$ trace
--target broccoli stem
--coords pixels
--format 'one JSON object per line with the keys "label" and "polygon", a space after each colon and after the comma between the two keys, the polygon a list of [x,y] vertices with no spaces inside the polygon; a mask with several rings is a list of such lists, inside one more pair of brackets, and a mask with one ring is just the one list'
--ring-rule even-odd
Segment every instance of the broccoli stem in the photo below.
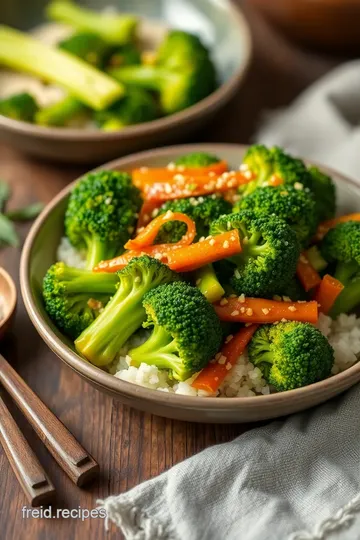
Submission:
{"label": "broccoli stem", "polygon": [[359,270],[359,266],[356,261],[352,261],[350,262],[339,262],[337,265],[334,277],[340,281],[345,287],[349,281]]}
{"label": "broccoli stem", "polygon": [[346,286],[337,298],[330,312],[330,317],[335,318],[342,313],[348,313],[354,310],[360,303],[360,278]]}
{"label": "broccoli stem", "polygon": [[109,72],[112,77],[126,85],[134,85],[146,89],[156,91],[160,91],[163,85],[168,81],[171,76],[168,70],[155,66],[140,66],[135,65],[131,66],[127,66],[110,70]]}
{"label": "broccoli stem", "polygon": [[111,246],[107,243],[96,237],[91,237],[86,239],[87,245],[87,253],[86,268],[91,271],[99,262],[113,258],[117,254],[118,246]]}
{"label": "broccoli stem", "polygon": [[210,264],[201,268],[195,272],[195,277],[197,286],[207,299],[211,303],[218,302],[225,293],[225,291],[219,282],[215,272],[212,265]]}
{"label": "broccoli stem", "polygon": [[323,258],[317,246],[312,246],[311,248],[306,251],[306,256],[308,259],[310,263],[316,271],[320,272],[324,270],[328,265],[327,261]]}
{"label": "broccoli stem", "polygon": [[0,26],[0,64],[12,69],[27,72],[42,79],[62,86],[81,101],[97,111],[109,106],[124,94],[124,88],[112,78],[89,65],[80,59],[61,50],[50,47],[23,33],[5,26]]}
{"label": "broccoli stem", "polygon": [[63,126],[67,124],[75,118],[80,116],[86,113],[87,109],[79,100],[71,96],[67,96],[62,100],[50,106],[43,108],[36,113],[35,118],[35,122],[40,125],[49,126]]}
{"label": "broccoli stem", "polygon": [[90,290],[96,291],[96,293],[113,294],[115,288],[118,282],[117,274],[88,272],[82,270],[78,271],[67,267],[66,271],[60,279],[62,280],[66,287],[66,291],[68,294],[77,293],[84,293],[91,294]]}
{"label": "broccoli stem", "polygon": [[75,342],[75,346],[78,352],[95,365],[99,366],[103,366],[112,362],[124,344],[138,329],[146,319],[146,315],[145,310],[142,305],[142,300],[144,292],[143,288],[123,287],[115,294],[99,317],[87,328],[82,333]]}
{"label": "broccoli stem", "polygon": [[137,23],[137,18],[131,15],[122,15],[114,13],[100,13],[78,6],[67,0],[54,0],[47,6],[46,13],[47,17],[51,20],[71,26],[78,30],[82,30],[92,32],[99,35],[108,42],[121,45],[126,44],[133,39]]}
{"label": "broccoli stem", "polygon": [[192,373],[184,370],[183,363],[177,355],[177,347],[175,341],[169,333],[163,328],[157,325],[156,325],[147,341],[138,347],[130,350],[129,355],[131,358],[131,365],[138,367],[143,363],[156,366],[159,369],[166,369],[173,373],[174,377],[180,380],[186,380]]}

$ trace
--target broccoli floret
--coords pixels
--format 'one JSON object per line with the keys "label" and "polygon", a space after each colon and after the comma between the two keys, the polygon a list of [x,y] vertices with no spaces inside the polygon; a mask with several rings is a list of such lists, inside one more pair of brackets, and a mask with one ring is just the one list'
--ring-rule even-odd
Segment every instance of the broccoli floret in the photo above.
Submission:
{"label": "broccoli floret", "polygon": [[315,232],[318,222],[315,210],[315,203],[312,194],[308,188],[302,189],[297,189],[291,185],[286,186],[268,187],[258,188],[252,193],[245,197],[241,198],[234,208],[235,212],[243,209],[252,211],[258,216],[274,215],[285,220],[288,224],[295,232],[301,245],[305,246]]}
{"label": "broccoli floret", "polygon": [[360,303],[360,222],[349,221],[349,222],[339,224],[334,228],[329,230],[325,236],[321,245],[321,254],[329,263],[329,268],[328,272],[341,282],[344,286],[344,288],[336,300],[330,313],[332,317],[351,311]]}
{"label": "broccoli floret", "polygon": [[108,57],[109,53],[109,44],[105,41],[97,34],[89,32],[80,32],[74,34],[58,43],[59,48],[80,58],[92,65],[96,67],[103,68]]}
{"label": "broccoli floret", "polygon": [[210,233],[214,235],[235,229],[239,232],[242,248],[242,252],[226,261],[227,272],[231,267],[232,276],[229,282],[237,294],[244,294],[257,297],[271,297],[281,289],[283,283],[288,283],[295,273],[297,262],[300,252],[300,247],[295,232],[281,219],[274,216],[257,217],[250,211],[244,210],[238,213],[220,217],[211,224]]}
{"label": "broccoli floret", "polygon": [[260,368],[266,381],[278,391],[284,391],[299,388],[322,380],[330,376],[332,367],[334,363],[334,351],[325,336],[315,327],[309,323],[293,322],[287,322],[274,325],[262,325],[255,333],[249,345],[248,352],[250,362]]}
{"label": "broccoli floret", "polygon": [[121,46],[113,47],[107,59],[107,67],[112,68],[124,66],[137,65],[141,64],[141,53],[137,47],[131,43]]}
{"label": "broccoli floret", "polygon": [[132,183],[131,176],[123,172],[105,170],[89,174],[79,181],[71,192],[65,217],[65,232],[73,246],[80,250],[86,250],[87,256],[87,268],[91,269],[102,260],[111,258],[123,251],[123,246],[130,237],[134,229],[141,204],[140,192]]}
{"label": "broccoli floret", "polygon": [[316,206],[316,211],[318,222],[321,222],[333,218],[336,212],[336,187],[331,177],[323,173],[316,167],[313,166],[308,169],[312,179],[311,190],[313,192]]}
{"label": "broccoli floret", "polygon": [[55,126],[59,127],[72,125],[84,119],[89,112],[89,110],[83,103],[73,96],[66,96],[66,97],[55,103],[39,110],[35,116],[35,121],[38,125],[49,126]]}
{"label": "broccoli floret", "polygon": [[119,285],[115,294],[102,312],[92,324],[84,330],[75,342],[76,350],[96,366],[103,366],[112,362],[124,344],[141,326],[146,318],[146,313],[142,303],[145,294],[159,285],[180,279],[178,275],[156,259],[145,256],[132,259],[128,265],[118,273]]}
{"label": "broccoli floret", "polygon": [[[208,236],[210,226],[213,221],[222,215],[231,213],[232,208],[230,203],[221,197],[217,197],[212,195],[172,200],[163,204],[159,210],[159,215],[164,214],[169,211],[183,213],[189,216],[195,221],[197,234],[196,240],[203,236]],[[179,241],[186,232],[187,228],[186,223],[175,221],[170,221],[162,226],[156,238],[156,243],[171,243]]]}
{"label": "broccoli floret", "polygon": [[94,117],[96,124],[102,129],[106,131],[111,131],[123,129],[125,127],[133,124],[137,124],[154,120],[159,116],[158,106],[153,96],[147,91],[140,88],[133,88],[128,90],[124,98],[115,103],[109,108],[103,111],[96,111]]}
{"label": "broccoli floret", "polygon": [[123,15],[116,12],[107,13],[101,12],[96,12],[77,5],[70,0],[53,0],[47,5],[46,14],[49,19],[59,23],[65,24],[81,32],[89,32],[97,34],[110,43],[123,45],[131,41],[134,37],[137,24],[137,18],[132,15]]}
{"label": "broccoli floret", "polygon": [[108,302],[111,296],[115,293],[118,281],[117,274],[95,273],[90,271],[69,267],[60,261],[49,268],[43,280],[43,295],[46,311],[59,329],[73,339],[77,338],[85,328],[89,326],[98,315],[100,311]]}
{"label": "broccoli floret", "polygon": [[45,44],[27,34],[5,26],[0,25],[0,64],[16,71],[23,71],[49,82],[59,85],[67,90],[72,95],[93,109],[100,110],[107,107],[122,96],[125,91],[122,85],[106,74],[101,72],[82,60],[64,51]]}
{"label": "broccoli floret", "polygon": [[172,114],[191,106],[211,94],[216,89],[216,73],[208,51],[199,38],[195,36],[182,31],[170,31],[158,51],[155,65],[130,66],[111,70],[110,74],[116,79],[127,85],[136,85],[159,93],[161,107],[165,114]]}
{"label": "broccoli floret", "polygon": [[143,303],[148,318],[143,327],[153,327],[152,333],[145,343],[140,346],[129,351],[132,365],[139,366],[143,363],[156,366],[160,369],[169,370],[170,376],[178,380],[185,380],[205,366],[219,349],[222,339],[222,329],[218,318],[213,308],[199,290],[183,282],[179,282],[160,286],[145,295]]}
{"label": "broccoli floret", "polygon": [[212,154],[204,152],[194,152],[178,157],[174,162],[176,166],[181,166],[194,168],[201,167],[207,167],[220,162],[220,158]]}
{"label": "broccoli floret", "polygon": [[295,275],[289,282],[284,285],[277,291],[277,295],[281,297],[287,297],[294,302],[297,301],[304,301],[308,300],[308,296],[302,285]]}
{"label": "broccoli floret", "polygon": [[27,122],[33,122],[35,115],[38,110],[38,106],[33,96],[28,93],[22,93],[16,94],[0,100],[0,115],[1,115],[17,120]]}
{"label": "broccoli floret", "polygon": [[264,187],[270,185],[273,179],[280,179],[286,185],[295,185],[298,187],[311,188],[312,184],[312,180],[311,175],[302,161],[287,154],[281,149],[277,147],[268,148],[263,145],[253,145],[248,150],[243,160],[242,169],[246,169],[252,172],[256,177],[254,180],[240,187],[238,192],[243,196],[247,196],[259,187]]}

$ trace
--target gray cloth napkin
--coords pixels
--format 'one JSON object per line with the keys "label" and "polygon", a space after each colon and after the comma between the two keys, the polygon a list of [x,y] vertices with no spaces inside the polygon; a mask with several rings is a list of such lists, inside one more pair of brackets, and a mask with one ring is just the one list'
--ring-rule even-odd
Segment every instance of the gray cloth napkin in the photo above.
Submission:
{"label": "gray cloth napkin", "polygon": [[[356,386],[344,395],[320,407],[248,432],[232,442],[210,448],[175,466],[167,472],[123,494],[99,502],[107,511],[108,518],[121,528],[127,540],[360,540],[360,387]],[[257,138],[267,144],[278,144],[297,154],[327,164],[355,177],[360,177],[360,131],[358,124],[360,117],[360,62],[353,62],[340,67],[310,88],[286,110],[269,115]]]}

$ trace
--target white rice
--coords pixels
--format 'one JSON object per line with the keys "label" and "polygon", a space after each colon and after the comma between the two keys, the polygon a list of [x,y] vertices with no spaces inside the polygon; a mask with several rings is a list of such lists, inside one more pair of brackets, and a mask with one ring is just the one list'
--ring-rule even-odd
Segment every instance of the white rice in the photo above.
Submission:
{"label": "white rice", "polygon": [[[141,364],[139,368],[130,365],[131,359],[128,353],[130,349],[140,345],[147,339],[149,332],[145,330],[140,330],[126,343],[120,352],[118,358],[110,366],[109,371],[117,378],[148,388],[159,391],[190,396],[208,397],[215,394],[210,394],[204,391],[198,391],[192,388],[191,384],[195,376],[184,382],[174,383],[168,376],[167,372],[146,364]],[[335,355],[335,360],[332,372],[333,376],[347,369],[357,362],[356,354],[360,352],[360,319],[353,314],[349,315],[342,314],[334,322],[330,317],[320,314],[317,326],[333,347]],[[270,394],[271,390],[262,377],[261,370],[250,363],[246,353],[238,358],[237,362],[229,372],[216,395],[220,397],[247,397]],[[85,257],[73,248],[68,239],[63,237],[57,251],[57,260],[65,262],[69,266],[83,268],[85,264]]]}
{"label": "white rice", "polygon": [[56,257],[58,261],[64,262],[68,266],[79,268],[84,268],[86,261],[84,254],[78,251],[72,246],[67,237],[62,237],[59,245],[57,250]]}

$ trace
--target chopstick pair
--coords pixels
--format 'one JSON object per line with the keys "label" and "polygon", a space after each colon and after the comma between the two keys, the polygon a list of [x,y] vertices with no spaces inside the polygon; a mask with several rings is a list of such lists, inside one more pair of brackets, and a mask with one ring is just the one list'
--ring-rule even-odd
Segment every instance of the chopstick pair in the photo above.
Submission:
{"label": "chopstick pair", "polygon": [[[63,424],[46,406],[9,364],[0,354],[0,383],[13,399],[41,440],[60,466],[74,483],[80,487],[95,477],[99,471],[99,465],[85,450]],[[55,488],[36,457],[16,423],[1,397],[0,398],[0,442],[19,481],[31,505],[38,506],[47,504],[55,498]]]}

